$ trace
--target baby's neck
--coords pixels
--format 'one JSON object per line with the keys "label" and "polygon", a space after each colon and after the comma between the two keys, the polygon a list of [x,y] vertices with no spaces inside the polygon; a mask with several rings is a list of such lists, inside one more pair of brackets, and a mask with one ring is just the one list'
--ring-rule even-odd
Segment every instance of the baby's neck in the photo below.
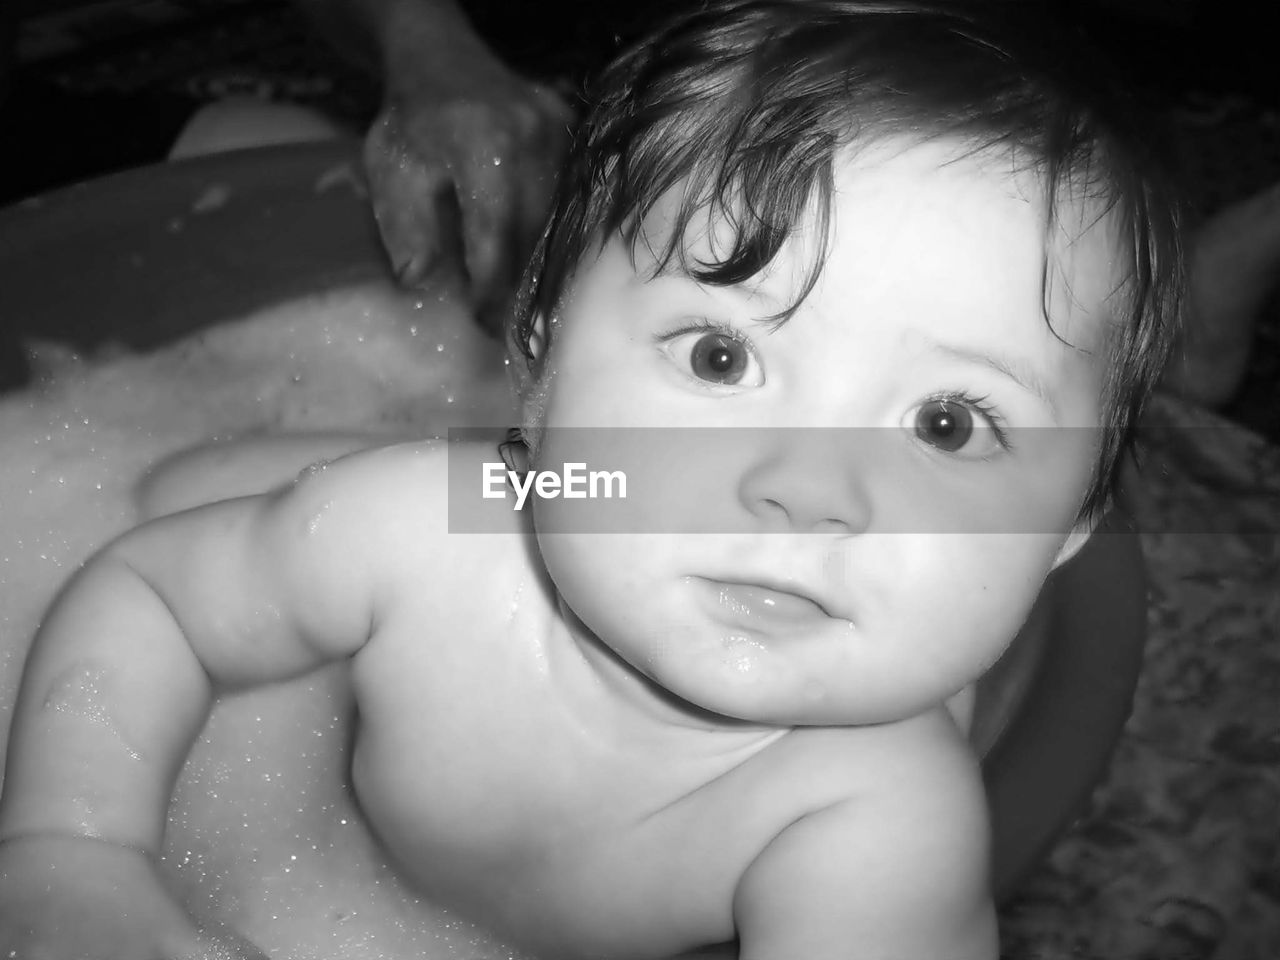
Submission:
{"label": "baby's neck", "polygon": [[561,598],[557,597],[561,620],[573,652],[580,658],[578,665],[596,680],[590,686],[594,693],[591,714],[593,724],[608,722],[631,740],[666,742],[672,737],[694,740],[711,733],[719,747],[731,746],[735,749],[745,746],[743,742],[771,741],[788,729],[757,724],[709,711],[677,696],[658,684],[622,658],[586,626]]}

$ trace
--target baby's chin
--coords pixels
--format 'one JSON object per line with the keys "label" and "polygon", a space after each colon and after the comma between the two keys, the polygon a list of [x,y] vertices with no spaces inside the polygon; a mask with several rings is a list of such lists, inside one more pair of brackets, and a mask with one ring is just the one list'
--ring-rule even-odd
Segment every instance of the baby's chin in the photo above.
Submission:
{"label": "baby's chin", "polygon": [[855,683],[852,679],[774,670],[755,659],[727,656],[713,663],[665,664],[658,670],[646,671],[656,683],[697,710],[738,722],[773,727],[874,725],[905,720],[945,705],[965,730],[971,717],[972,695],[950,689],[926,689],[899,681],[870,682],[864,677]]}

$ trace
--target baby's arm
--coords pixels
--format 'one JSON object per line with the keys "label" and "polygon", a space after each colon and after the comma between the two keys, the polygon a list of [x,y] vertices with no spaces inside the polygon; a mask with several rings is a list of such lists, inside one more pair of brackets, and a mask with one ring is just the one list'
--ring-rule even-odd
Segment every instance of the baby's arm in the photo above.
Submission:
{"label": "baby's arm", "polygon": [[935,770],[884,771],[873,793],[839,802],[792,822],[757,856],[739,885],[735,901],[735,918],[741,945],[740,960],[778,960],[801,957],[807,960],[992,960],[999,954],[993,908],[989,892],[989,829],[982,787],[975,764],[959,751]]}
{"label": "baby's arm", "polygon": [[[119,869],[121,881],[159,887],[147,861],[160,850],[170,792],[190,746],[206,719],[215,689],[282,680],[359,650],[376,622],[375,601],[395,549],[381,534],[409,525],[426,536],[419,517],[406,517],[398,500],[417,478],[387,479],[394,467],[413,460],[412,453],[376,451],[331,465],[272,495],[226,501],[143,524],[104,549],[74,577],[48,613],[29,656],[15,710],[0,821],[0,938],[13,949],[19,900],[30,900],[38,917],[40,888],[22,886],[14,864],[60,857],[67,865],[48,896],[97,898],[106,888],[119,901],[120,883],[94,886],[92,874]],[[137,911],[166,928],[159,944],[131,942],[121,955],[138,948],[173,956],[183,935],[155,888],[138,893],[152,907]],[[63,925],[78,917],[78,926],[116,920],[121,904],[44,904],[44,913]]]}

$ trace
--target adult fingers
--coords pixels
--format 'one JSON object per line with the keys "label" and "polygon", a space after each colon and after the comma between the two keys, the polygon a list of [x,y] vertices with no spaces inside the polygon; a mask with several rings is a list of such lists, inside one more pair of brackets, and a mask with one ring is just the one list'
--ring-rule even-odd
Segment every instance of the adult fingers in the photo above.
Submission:
{"label": "adult fingers", "polygon": [[401,285],[408,287],[420,286],[428,279],[455,278],[465,283],[465,256],[462,239],[461,213],[452,172],[447,161],[439,156],[425,156],[409,149],[395,125],[395,117],[387,117],[372,128],[365,142],[364,160],[370,183],[373,211],[394,274]]}

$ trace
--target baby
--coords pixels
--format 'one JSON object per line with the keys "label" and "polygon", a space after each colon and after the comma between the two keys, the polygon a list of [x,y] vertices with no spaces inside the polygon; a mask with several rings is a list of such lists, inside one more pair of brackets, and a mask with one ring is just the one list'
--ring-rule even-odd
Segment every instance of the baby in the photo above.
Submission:
{"label": "baby", "polygon": [[[511,332],[533,482],[484,443],[417,442],[364,451],[313,467],[273,493],[227,499],[151,520],[107,546],[75,575],[46,616],[28,661],[16,710],[0,820],[0,950],[17,957],[185,957],[202,949],[199,931],[161,881],[156,865],[172,783],[219,690],[291,678],[335,660],[348,660],[360,716],[350,776],[362,810],[409,883],[531,950],[552,958],[665,958],[732,943],[743,960],[990,958],[997,954],[983,789],[957,705],[1018,631],[1047,575],[1084,545],[1106,502],[1133,423],[1169,349],[1181,272],[1176,216],[1156,177],[1150,139],[1095,57],[1024,5],[739,1],[699,9],[626,54],[607,73],[585,122]],[[566,497],[582,464],[602,474],[609,496]],[[45,882],[21,883],[37,863]]]}

